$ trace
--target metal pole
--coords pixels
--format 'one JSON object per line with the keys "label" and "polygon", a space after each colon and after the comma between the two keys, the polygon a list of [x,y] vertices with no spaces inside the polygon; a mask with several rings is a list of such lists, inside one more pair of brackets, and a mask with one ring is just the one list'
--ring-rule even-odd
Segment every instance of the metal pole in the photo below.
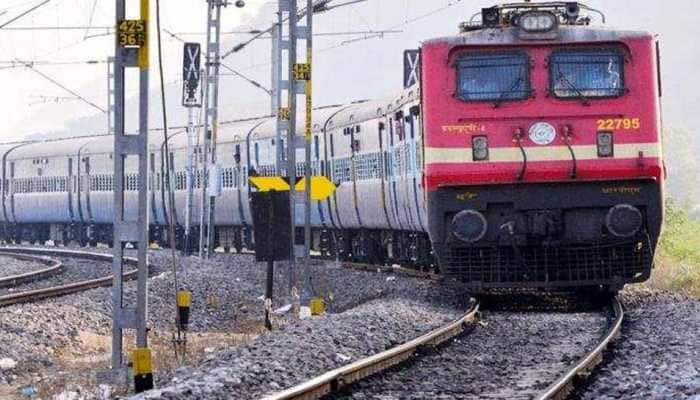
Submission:
{"label": "metal pole", "polygon": [[115,95],[114,85],[115,57],[108,57],[107,62],[108,77],[107,106],[107,124],[108,128],[107,132],[110,136],[114,134],[114,122],[115,118],[114,115],[115,109],[114,105]]}
{"label": "metal pole", "polygon": [[[276,133],[275,140],[277,144],[282,142],[284,127],[279,117],[279,110],[282,105],[282,90],[281,86],[282,76],[282,54],[283,50],[282,39],[282,33],[283,27],[282,22],[282,11],[278,11],[278,23],[273,27],[272,34],[272,60],[271,77],[272,85],[271,108],[271,115],[276,115],[278,118],[276,126]],[[277,176],[281,176],[283,172],[283,150],[281,146],[276,145],[275,171]]]}
{"label": "metal pole", "polygon": [[275,217],[274,208],[276,193],[272,191],[268,193],[269,212],[268,231],[266,247],[269,249],[268,256],[267,267],[265,305],[265,325],[268,330],[272,330],[271,312],[274,283],[274,254],[273,245],[271,241],[274,234],[274,221]]}
{"label": "metal pole", "polygon": [[[210,174],[216,165],[216,145],[218,129],[218,91],[220,56],[220,25],[221,7],[226,6],[227,2],[220,0],[208,0],[206,73],[205,80],[206,84],[204,105],[205,109],[204,130],[204,142],[203,163],[204,183],[202,187],[202,201],[200,221],[200,257],[208,257],[213,250],[215,235],[215,196],[218,192],[219,178],[218,174]],[[211,182],[213,178],[218,182]]]}
{"label": "metal pole", "polygon": [[305,241],[304,264],[304,273],[308,272],[310,260],[311,240],[311,178],[312,174],[311,167],[311,143],[313,139],[313,128],[312,115],[313,111],[312,86],[312,78],[313,68],[312,64],[313,50],[313,11],[313,0],[307,0],[307,9],[306,18],[307,26],[306,37],[307,63],[309,66],[309,75],[306,84],[306,116],[305,149],[305,214],[304,237]]}
{"label": "metal pole", "polygon": [[194,149],[196,138],[196,116],[195,107],[188,107],[187,149],[187,174],[186,178],[187,192],[185,224],[185,230],[184,251],[187,255],[191,254],[192,246],[192,240],[191,236],[192,226],[192,219],[194,208],[194,185],[196,162]]}
{"label": "metal pole", "polygon": [[[114,211],[113,240],[114,247],[112,300],[113,304],[112,369],[117,372],[124,367],[123,356],[123,329],[136,329],[136,351],[150,354],[147,348],[147,327],[146,323],[147,311],[148,267],[147,261],[148,229],[148,116],[149,61],[148,34],[149,0],[140,0],[140,20],[122,24],[125,19],[125,0],[116,0],[116,24],[119,28],[119,34],[115,35],[114,98],[115,117],[114,122]],[[139,112],[139,133],[135,135],[125,135],[125,68],[139,68],[139,89],[140,93]],[[122,274],[123,270],[124,245],[128,243],[135,243],[138,249],[136,307],[124,307]],[[126,160],[127,156],[138,157],[138,174],[136,178],[138,190],[138,213],[135,219],[126,220],[124,205]],[[143,43],[135,47],[133,42],[139,42],[138,38],[143,38]],[[121,42],[126,37],[135,39]],[[134,365],[142,365],[136,360]]]}
{"label": "metal pole", "polygon": [[297,173],[296,170],[296,159],[297,97],[296,81],[294,79],[294,67],[297,61],[297,0],[289,0],[289,47],[288,52],[289,60],[288,64],[289,88],[288,92],[289,96],[288,104],[289,108],[289,124],[287,134],[287,174],[290,185],[290,191],[291,251],[289,265],[288,263],[289,288],[290,294],[296,292],[296,269],[295,232],[296,222],[295,215],[296,193],[295,186]]}

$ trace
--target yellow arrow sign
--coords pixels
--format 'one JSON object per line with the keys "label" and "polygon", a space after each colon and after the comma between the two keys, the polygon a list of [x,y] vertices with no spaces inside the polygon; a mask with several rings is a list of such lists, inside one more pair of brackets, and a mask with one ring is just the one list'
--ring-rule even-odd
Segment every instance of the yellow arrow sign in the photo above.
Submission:
{"label": "yellow arrow sign", "polygon": [[265,176],[263,177],[250,177],[249,181],[262,192],[273,191],[290,191],[290,185],[281,177],[269,177]]}
{"label": "yellow arrow sign", "polygon": [[[313,176],[311,179],[311,198],[318,201],[323,200],[331,196],[336,191],[336,185],[324,176]],[[262,192],[273,191],[290,191],[290,186],[284,178],[280,177],[250,177],[249,182]],[[298,192],[305,192],[306,188],[306,183],[305,178],[301,178],[295,185],[295,190]]]}
{"label": "yellow arrow sign", "polygon": [[[311,198],[318,201],[323,200],[329,197],[334,193],[336,189],[336,185],[324,176],[312,176],[311,179]],[[295,189],[299,192],[304,192],[306,189],[306,181],[304,177],[295,185]]]}

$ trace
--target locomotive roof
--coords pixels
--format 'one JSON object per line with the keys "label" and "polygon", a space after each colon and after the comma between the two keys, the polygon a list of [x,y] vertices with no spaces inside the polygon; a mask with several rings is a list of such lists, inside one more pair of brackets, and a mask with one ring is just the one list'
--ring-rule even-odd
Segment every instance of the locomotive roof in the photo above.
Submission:
{"label": "locomotive roof", "polygon": [[423,44],[435,44],[447,42],[450,46],[469,45],[485,46],[494,45],[547,45],[567,43],[595,43],[623,41],[627,39],[642,38],[652,38],[652,34],[645,31],[619,30],[603,27],[577,26],[569,26],[565,25],[559,27],[559,35],[557,39],[551,40],[523,40],[518,37],[519,28],[511,27],[485,28],[466,32],[456,36],[441,37],[424,41]]}

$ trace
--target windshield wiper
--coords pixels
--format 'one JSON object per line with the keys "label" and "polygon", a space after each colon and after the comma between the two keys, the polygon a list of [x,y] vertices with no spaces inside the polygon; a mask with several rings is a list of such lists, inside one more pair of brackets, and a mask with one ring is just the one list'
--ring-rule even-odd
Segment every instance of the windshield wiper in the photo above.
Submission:
{"label": "windshield wiper", "polygon": [[521,74],[511,85],[506,91],[501,92],[501,93],[494,103],[494,108],[498,108],[505,99],[508,94],[512,93],[514,89],[520,85],[524,80],[524,74]]}
{"label": "windshield wiper", "polygon": [[577,98],[581,101],[584,106],[586,106],[590,105],[590,103],[587,97],[582,93],[580,89],[573,84],[563,73],[560,68],[558,70],[559,76],[559,80],[562,81],[567,84],[570,88],[572,90],[577,94]]}

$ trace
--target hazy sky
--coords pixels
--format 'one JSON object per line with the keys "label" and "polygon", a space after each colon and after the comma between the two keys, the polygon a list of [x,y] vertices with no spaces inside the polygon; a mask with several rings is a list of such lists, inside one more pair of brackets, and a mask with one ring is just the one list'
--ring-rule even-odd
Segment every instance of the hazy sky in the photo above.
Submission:
{"label": "hazy sky", "polygon": [[[49,4],[0,31],[0,86],[2,93],[0,104],[4,118],[0,131],[0,141],[15,140],[30,134],[53,132],[61,136],[104,132],[104,117],[98,110],[82,102],[27,68],[7,68],[13,59],[56,62],[102,60],[113,53],[113,40],[100,28],[113,25],[114,0],[52,0]],[[360,40],[362,36],[323,36],[316,39],[315,66],[315,104],[337,103],[390,95],[400,89],[402,53],[404,49],[418,47],[421,41],[432,37],[455,34],[458,24],[494,1],[468,0],[368,0],[364,3],[317,16],[316,32],[334,32],[394,29],[402,32]],[[587,3],[606,12],[609,26],[652,31],[659,34],[662,44],[666,124],[700,130],[700,80],[693,78],[700,67],[700,27],[693,13],[681,11],[695,9],[696,3],[689,0],[660,2],[655,0],[619,1],[594,0]],[[101,107],[106,107],[106,66],[102,64],[90,65],[36,65],[37,69],[55,79]],[[266,113],[269,100],[263,92],[233,76],[223,75],[222,80],[222,119]],[[171,31],[189,33],[203,32],[206,19],[205,0],[161,0],[163,27]],[[225,30],[266,28],[273,19],[276,1],[248,0],[245,9],[226,7],[222,19]],[[179,106],[182,43],[166,36],[164,43],[169,99],[169,117],[173,123],[183,122],[186,114]],[[269,87],[269,40],[261,40],[246,50],[229,58],[225,62]],[[0,24],[36,4],[44,0],[0,0]],[[91,30],[16,30],[16,28],[66,26],[95,26]],[[224,35],[224,51],[244,39],[246,35]],[[158,104],[153,102],[153,125],[158,125]],[[204,35],[188,35],[184,39],[204,42]],[[154,87],[159,82],[154,72],[151,82]],[[694,137],[694,144],[700,152],[700,139]]]}

